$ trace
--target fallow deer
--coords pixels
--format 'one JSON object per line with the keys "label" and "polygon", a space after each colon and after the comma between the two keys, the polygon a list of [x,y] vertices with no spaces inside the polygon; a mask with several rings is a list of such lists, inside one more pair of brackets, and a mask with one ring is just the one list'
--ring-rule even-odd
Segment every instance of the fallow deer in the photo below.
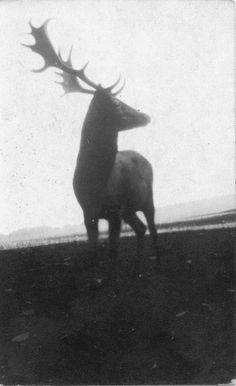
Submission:
{"label": "fallow deer", "polygon": [[[137,265],[141,253],[146,227],[136,214],[137,211],[142,211],[145,215],[154,246],[158,270],[161,266],[158,253],[157,238],[157,233],[154,221],[153,186],[153,174],[151,165],[143,156],[134,151],[118,151],[117,146],[118,132],[147,125],[151,120],[148,116],[130,107],[115,97],[123,89],[124,85],[116,92],[112,92],[120,81],[120,77],[112,86],[104,88],[90,80],[85,73],[85,66],[79,70],[73,69],[71,61],[71,51],[66,62],[62,58],[60,52],[57,54],[48,36],[47,29],[48,20],[39,27],[35,27],[30,23],[31,33],[35,39],[35,45],[25,45],[42,56],[45,62],[42,68],[33,71],[40,72],[50,67],[55,67],[62,71],[58,74],[62,76],[61,85],[66,93],[76,92],[93,94],[93,98],[90,104],[82,129],[80,147],[73,179],[73,186],[75,195],[83,211],[85,224],[87,231],[92,263],[96,265],[97,257],[98,221],[103,218],[109,221],[109,253],[112,263],[113,271],[116,272],[116,265],[118,250],[118,244],[122,219],[131,226],[137,237],[137,244],[138,252]],[[85,88],[81,85],[81,81],[91,88]]]}

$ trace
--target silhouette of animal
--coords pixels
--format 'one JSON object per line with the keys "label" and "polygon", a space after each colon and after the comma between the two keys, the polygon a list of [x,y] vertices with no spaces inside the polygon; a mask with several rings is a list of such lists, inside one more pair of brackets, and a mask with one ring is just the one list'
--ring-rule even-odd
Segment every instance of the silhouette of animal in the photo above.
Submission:
{"label": "silhouette of animal", "polygon": [[[62,82],[60,82],[66,93],[76,92],[93,94],[93,96],[82,129],[80,146],[73,181],[74,193],[83,211],[85,225],[87,230],[92,266],[96,267],[97,259],[98,221],[103,218],[109,221],[109,253],[112,263],[112,270],[116,272],[119,239],[122,219],[131,226],[137,237],[137,254],[136,263],[137,267],[142,253],[144,237],[146,227],[136,214],[137,211],[142,211],[145,215],[152,239],[156,257],[156,264],[159,270],[161,268],[157,242],[157,233],[154,221],[153,184],[153,172],[150,163],[141,155],[134,151],[118,151],[117,140],[119,131],[127,130],[147,125],[150,121],[149,117],[117,99],[116,95],[123,89],[124,85],[116,92],[112,92],[120,81],[120,77],[112,86],[104,88],[90,80],[85,73],[85,66],[79,70],[73,69],[71,61],[71,50],[67,61],[63,60],[60,53],[56,53],[47,33],[48,19],[39,28],[35,27],[30,23],[31,33],[35,39],[35,44],[28,47],[42,56],[45,62],[42,68],[33,71],[40,72],[50,67],[55,67],[61,70]],[[81,81],[90,88],[82,86]]]}

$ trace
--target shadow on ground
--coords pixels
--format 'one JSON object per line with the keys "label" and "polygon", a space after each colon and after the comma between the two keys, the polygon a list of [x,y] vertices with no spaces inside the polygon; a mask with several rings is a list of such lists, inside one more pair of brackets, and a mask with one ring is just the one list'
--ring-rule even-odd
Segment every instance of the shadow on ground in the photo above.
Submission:
{"label": "shadow on ground", "polygon": [[87,243],[80,244],[72,243],[15,250],[2,251],[0,258],[0,328],[0,383],[29,384],[35,383],[66,384],[206,384],[228,383],[234,377],[234,315],[233,264],[234,230],[213,230],[197,232],[184,232],[160,235],[160,246],[165,275],[157,275],[154,270],[155,260],[152,255],[149,237],[146,241],[145,257],[141,263],[141,277],[133,277],[132,272],[135,253],[135,242],[133,238],[125,238],[121,240],[118,283],[109,280],[109,263],[106,244],[100,244],[100,266],[97,276],[104,280],[98,288],[90,287],[91,275],[87,262]]}

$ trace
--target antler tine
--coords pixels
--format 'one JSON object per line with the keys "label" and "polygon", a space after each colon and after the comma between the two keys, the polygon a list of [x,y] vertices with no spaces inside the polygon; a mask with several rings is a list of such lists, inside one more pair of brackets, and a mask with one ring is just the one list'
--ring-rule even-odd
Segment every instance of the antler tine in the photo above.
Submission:
{"label": "antler tine", "polygon": [[[62,70],[67,72],[78,77],[84,82],[95,89],[99,88],[98,87],[98,85],[93,82],[86,76],[85,71],[86,67],[88,66],[89,62],[88,62],[79,70],[77,70],[71,67],[71,60],[68,62],[69,61],[64,62],[61,56],[61,53],[59,52],[58,56],[60,64],[60,66]],[[71,56],[69,57],[71,58]],[[72,51],[72,48],[71,49]]]}
{"label": "antler tine", "polygon": [[125,78],[122,85],[120,88],[121,89],[117,89],[119,90],[114,93],[111,94],[114,96],[115,96],[119,94],[124,88],[126,83]]}
{"label": "antler tine", "polygon": [[30,19],[29,24],[31,28],[31,32],[30,32],[35,39],[35,44],[31,45],[21,44],[24,46],[41,55],[43,58],[45,62],[42,68],[34,70],[31,71],[36,72],[41,72],[45,70],[49,67],[53,66],[57,67],[58,65],[58,58],[53,46],[52,45],[48,37],[47,28],[48,23],[52,19],[47,19],[41,26],[37,28],[32,25],[31,21]]}
{"label": "antler tine", "polygon": [[85,71],[86,67],[88,66],[89,62],[87,62],[83,67],[82,69],[78,70],[76,70],[68,66],[64,65],[65,70],[69,71],[73,74],[79,77],[80,79],[81,80],[86,83],[90,86],[94,88],[94,89],[98,89],[98,85],[93,82],[86,76]]}
{"label": "antler tine", "polygon": [[115,83],[114,82],[111,86],[104,88],[106,91],[111,92],[113,88],[115,88],[119,83],[121,79],[121,74],[119,74],[119,76]]}
{"label": "antler tine", "polygon": [[[94,91],[82,87],[77,78],[75,75],[68,74],[67,72],[63,71],[61,72],[57,72],[55,73],[62,77],[62,81],[56,81],[56,83],[61,85],[63,87],[64,91],[64,92],[63,96],[68,93],[79,92],[81,93],[94,94]],[[72,45],[67,59],[64,63],[71,65],[71,60],[72,50],[73,46]],[[59,51],[58,55],[62,61],[62,59],[61,54]]]}

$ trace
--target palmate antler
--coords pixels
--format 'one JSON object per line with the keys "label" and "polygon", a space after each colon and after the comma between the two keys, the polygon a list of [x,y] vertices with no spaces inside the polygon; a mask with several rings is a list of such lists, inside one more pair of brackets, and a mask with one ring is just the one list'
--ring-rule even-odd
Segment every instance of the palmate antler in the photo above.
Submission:
{"label": "palmate antler", "polygon": [[[87,77],[85,73],[85,70],[88,64],[88,62],[81,70],[77,70],[72,67],[71,59],[72,47],[67,60],[63,62],[60,52],[57,54],[48,36],[47,27],[48,23],[51,19],[47,19],[39,28],[35,27],[29,22],[31,28],[31,32],[30,32],[35,39],[35,45],[30,45],[22,44],[29,48],[33,51],[41,55],[45,62],[43,67],[37,70],[32,70],[35,72],[41,72],[45,70],[50,67],[55,67],[63,71],[60,73],[56,73],[62,76],[62,82],[56,82],[61,84],[66,94],[67,93],[78,92],[83,93],[94,94],[95,90],[102,88]],[[119,90],[114,93],[110,92],[117,86],[120,81],[120,75],[118,79],[113,85],[102,89],[115,96],[124,88],[125,82]],[[83,81],[85,83],[89,86],[93,88],[93,90],[82,87],[79,80]]]}

